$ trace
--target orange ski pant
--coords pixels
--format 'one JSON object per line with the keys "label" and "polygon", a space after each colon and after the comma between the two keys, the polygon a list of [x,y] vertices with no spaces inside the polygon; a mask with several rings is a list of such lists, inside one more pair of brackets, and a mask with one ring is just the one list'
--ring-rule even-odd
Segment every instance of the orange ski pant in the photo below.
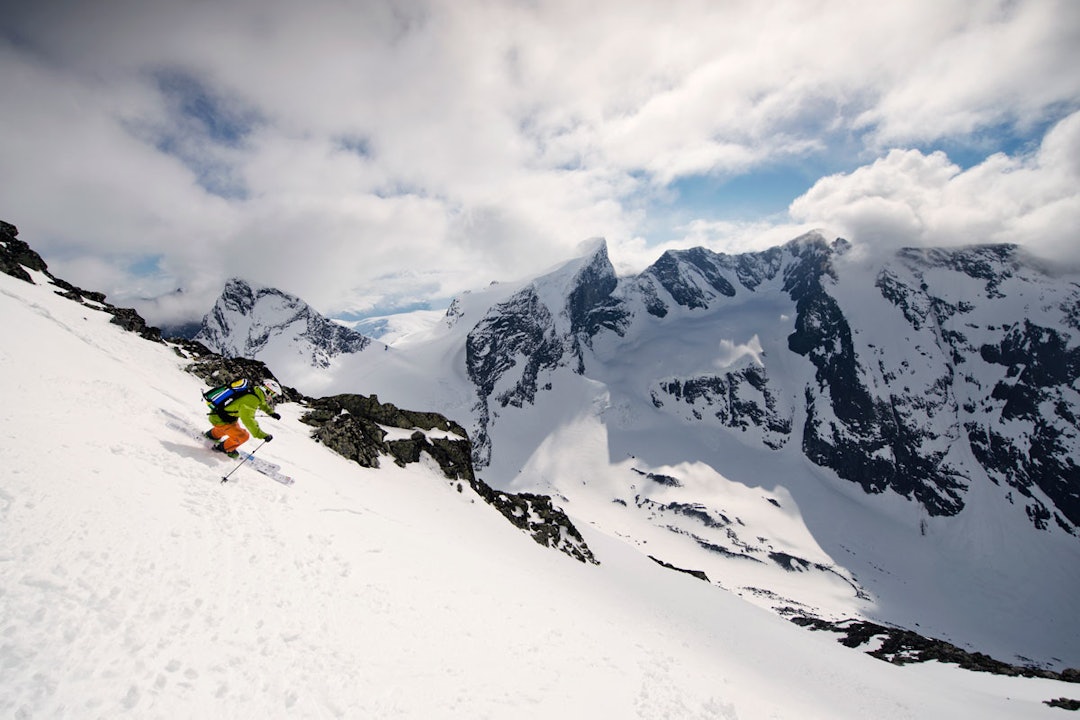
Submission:
{"label": "orange ski pant", "polygon": [[223,447],[226,452],[231,452],[235,450],[250,438],[250,434],[246,429],[242,427],[239,421],[231,424],[215,425],[211,428],[211,433],[215,439],[220,440],[224,439]]}

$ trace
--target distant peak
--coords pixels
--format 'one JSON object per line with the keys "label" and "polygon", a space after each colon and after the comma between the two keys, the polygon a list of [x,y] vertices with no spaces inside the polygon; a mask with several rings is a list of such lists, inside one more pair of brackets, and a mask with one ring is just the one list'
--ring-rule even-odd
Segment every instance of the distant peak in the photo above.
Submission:
{"label": "distant peak", "polygon": [[842,238],[836,238],[831,244],[821,230],[812,230],[785,243],[784,247],[793,251],[796,255],[808,250],[817,250],[842,254],[850,248],[850,243]]}
{"label": "distant peak", "polygon": [[258,289],[259,286],[242,278],[236,277],[232,277],[225,282],[224,289],[226,292],[246,289],[251,290]]}
{"label": "distant peak", "polygon": [[606,238],[602,237],[592,237],[580,242],[576,249],[576,256],[590,256],[602,251],[606,252],[607,248]]}

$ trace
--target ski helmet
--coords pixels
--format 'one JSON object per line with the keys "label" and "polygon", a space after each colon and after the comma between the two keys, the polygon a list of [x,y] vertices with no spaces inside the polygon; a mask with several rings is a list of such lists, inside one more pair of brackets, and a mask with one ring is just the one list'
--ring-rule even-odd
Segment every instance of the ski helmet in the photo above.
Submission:
{"label": "ski helmet", "polygon": [[281,397],[282,391],[281,386],[273,379],[265,379],[261,384],[267,396],[273,398]]}

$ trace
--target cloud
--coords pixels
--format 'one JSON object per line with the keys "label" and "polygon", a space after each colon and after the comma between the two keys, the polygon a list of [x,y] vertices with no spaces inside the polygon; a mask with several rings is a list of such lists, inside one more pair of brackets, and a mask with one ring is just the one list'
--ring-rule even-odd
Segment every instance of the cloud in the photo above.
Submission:
{"label": "cloud", "polygon": [[[208,306],[224,278],[236,274],[298,294],[326,313],[449,297],[491,280],[526,276],[572,254],[583,237],[606,236],[620,270],[647,264],[666,247],[697,243],[739,250],[800,235],[806,223],[837,224],[880,241],[984,235],[1056,247],[1047,232],[1075,217],[1075,197],[1059,191],[1077,140],[1067,121],[1048,133],[1037,156],[995,156],[964,171],[932,148],[935,142],[994,151],[1000,133],[1027,140],[1080,106],[1080,20],[1076,3],[944,0],[881,4],[830,0],[757,3],[675,0],[665,3],[459,0],[292,1],[284,0],[112,0],[106,3],[51,0],[8,7],[0,40],[0,91],[9,101],[0,117],[0,210],[60,273],[120,300],[184,289],[183,307]],[[681,177],[731,177],[787,163],[843,169],[792,204],[791,218],[768,217],[739,223],[675,213],[682,228],[663,227]],[[987,191],[1002,204],[990,211],[970,198]]]}
{"label": "cloud", "polygon": [[918,150],[891,150],[885,157],[853,171],[824,178],[791,204],[790,213],[796,221],[829,227],[866,245],[893,247],[900,245],[950,246],[975,243],[1004,242],[1023,244],[1037,254],[1072,262],[1080,260],[1080,249],[1075,241],[1075,230],[1080,221],[1080,111],[1062,120],[1048,132],[1036,153],[1013,157],[998,153],[964,171],[941,152],[925,154]]}
{"label": "cloud", "polygon": [[946,30],[921,52],[911,65],[894,76],[883,87],[879,101],[865,110],[855,123],[871,128],[877,146],[932,141],[938,138],[976,133],[996,126],[1014,124],[1024,129],[1037,124],[1063,103],[1076,107],[1080,80],[1074,70],[1080,39],[1080,5],[1074,2],[1049,0],[1033,2],[997,3],[961,3],[962,13],[945,13]]}
{"label": "cloud", "polygon": [[757,334],[755,334],[745,343],[738,343],[728,339],[721,339],[719,346],[719,353],[713,364],[716,369],[728,369],[745,358],[749,358],[752,363],[764,368],[761,358],[764,352]]}

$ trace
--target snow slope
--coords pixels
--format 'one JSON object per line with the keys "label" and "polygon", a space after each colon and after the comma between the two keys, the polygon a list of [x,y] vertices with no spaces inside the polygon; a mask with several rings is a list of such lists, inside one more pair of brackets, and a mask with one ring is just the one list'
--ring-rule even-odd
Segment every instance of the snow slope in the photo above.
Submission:
{"label": "snow slope", "polygon": [[764,252],[725,257],[700,249],[667,253],[639,276],[617,279],[602,240],[588,244],[583,255],[525,282],[498,284],[458,297],[441,321],[380,351],[337,355],[322,367],[295,367],[259,352],[287,382],[312,395],[360,391],[402,406],[433,409],[468,426],[483,479],[495,488],[552,495],[566,511],[664,562],[705,573],[712,583],[783,615],[802,614],[837,620],[856,617],[903,627],[1014,663],[1060,668],[1080,666],[1080,630],[1073,607],[1080,588],[1080,543],[1062,514],[1053,522],[1048,507],[1075,518],[1076,443],[1080,357],[1073,330],[1080,327],[1080,285],[1047,274],[1010,246],[978,246],[952,251],[903,251],[887,262],[852,252],[848,242],[810,234]]}
{"label": "snow slope", "polygon": [[[913,447],[926,458],[950,449],[941,462],[961,469],[963,512],[937,516],[891,487],[874,495],[807,457],[801,442],[810,393],[822,428],[836,421],[829,388],[815,380],[815,365],[788,349],[800,310],[786,289],[784,266],[815,246],[809,236],[770,252],[731,259],[730,295],[719,294],[721,275],[707,282],[695,263],[657,262],[658,273],[623,279],[614,294],[629,313],[618,320],[619,332],[599,332],[584,344],[571,332],[572,302],[583,269],[601,267],[602,246],[527,283],[497,285],[459,297],[443,322],[380,353],[343,356],[319,373],[286,378],[312,394],[358,390],[398,404],[431,408],[469,425],[474,437],[491,440],[483,478],[496,488],[553,495],[568,512],[668,563],[705,572],[711,581],[767,608],[837,619],[860,617],[901,626],[1012,662],[1062,668],[1080,664],[1080,630],[1073,607],[1080,588],[1080,544],[1057,524],[1036,530],[1024,493],[1016,493],[1008,478],[992,481],[959,438],[966,421],[992,422],[994,406],[965,401],[964,382],[987,394],[1010,369],[986,362],[977,348],[1001,343],[1002,323],[1027,316],[1054,328],[1061,299],[1076,288],[1004,262],[994,293],[963,273],[932,268],[914,277],[905,262],[887,266],[893,289],[888,300],[874,282],[878,272],[847,255],[836,257],[841,273],[827,285],[849,323],[859,379],[922,436]],[[938,302],[914,292],[925,279],[957,313],[944,329],[911,325]],[[958,362],[937,347],[934,332],[956,339],[961,329],[969,345]],[[918,491],[938,506],[951,498],[925,482]],[[660,276],[691,306],[684,306],[655,284]],[[472,370],[485,365],[492,370],[482,389]],[[646,309],[667,298],[662,317]],[[942,377],[965,378],[944,392]],[[893,451],[887,444],[875,452],[887,461]],[[914,479],[898,471],[898,486]]]}
{"label": "snow slope", "polygon": [[108,718],[240,717],[571,718],[1059,718],[1043,701],[1077,695],[1074,684],[976,674],[938,665],[894,667],[800,628],[692,577],[663,569],[630,547],[587,526],[581,528],[603,565],[587,566],[539,546],[425,466],[363,470],[309,440],[297,406],[282,406],[282,421],[264,420],[276,439],[259,452],[298,477],[289,489],[243,468],[224,487],[217,480],[232,465],[163,426],[163,410],[200,422],[199,385],[170,348],[143,340],[108,323],[109,316],[57,297],[50,288],[0,275],[0,398],[0,626],[0,716]]}

